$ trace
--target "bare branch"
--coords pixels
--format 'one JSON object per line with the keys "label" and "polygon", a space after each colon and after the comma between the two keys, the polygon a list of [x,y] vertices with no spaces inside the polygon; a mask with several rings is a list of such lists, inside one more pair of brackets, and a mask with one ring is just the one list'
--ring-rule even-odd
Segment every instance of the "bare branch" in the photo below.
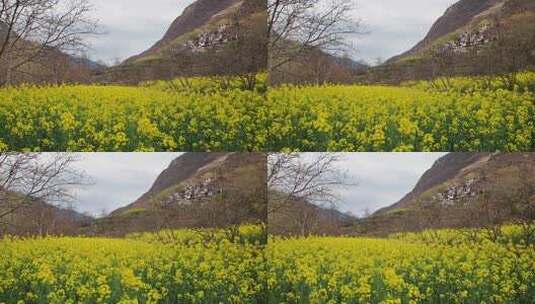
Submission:
{"label": "bare branch", "polygon": [[97,22],[88,16],[92,8],[88,0],[3,0],[0,4],[0,69],[6,72],[0,81],[10,84],[13,72],[25,73],[24,67],[29,64],[38,63],[51,52],[63,52],[67,54],[77,54],[86,49],[86,45],[83,39],[86,35],[97,34]]}
{"label": "bare branch", "polygon": [[347,36],[361,33],[361,22],[353,17],[355,6],[354,1],[334,0],[270,0],[268,4],[268,32],[270,59],[270,72],[275,72],[307,51],[313,49],[319,49],[333,53],[345,50],[347,46],[345,40]]}
{"label": "bare branch", "polygon": [[77,156],[66,153],[43,154],[31,153],[0,153],[0,219],[12,214],[24,207],[37,202],[52,204],[64,204],[73,199],[72,192],[72,188],[75,186],[83,185],[85,181],[84,174],[72,168],[72,164],[78,160]]}
{"label": "bare branch", "polygon": [[268,173],[267,182],[270,193],[269,201],[270,203],[269,213],[274,212],[282,206],[298,201],[306,201],[313,204],[327,206],[335,206],[339,199],[336,193],[338,187],[350,185],[346,182],[347,178],[346,173],[335,165],[341,160],[341,155],[333,153],[321,153],[299,154],[293,154],[273,154],[269,156],[268,163]]}

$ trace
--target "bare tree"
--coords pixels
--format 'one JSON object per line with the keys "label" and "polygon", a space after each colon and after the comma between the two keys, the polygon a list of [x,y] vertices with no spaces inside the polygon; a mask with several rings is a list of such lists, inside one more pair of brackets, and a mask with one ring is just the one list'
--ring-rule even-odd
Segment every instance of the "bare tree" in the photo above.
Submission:
{"label": "bare tree", "polygon": [[13,72],[20,71],[29,63],[42,61],[49,51],[76,52],[85,47],[83,36],[96,33],[97,29],[96,21],[92,20],[88,15],[91,9],[90,0],[1,0],[0,5],[0,66],[5,76],[0,80],[4,83],[11,84]]}
{"label": "bare tree", "polygon": [[[282,216],[298,227],[299,234],[303,236],[308,235],[309,231],[316,227],[320,219],[319,214],[320,208],[334,209],[338,201],[337,188],[342,186],[349,185],[346,181],[347,177],[344,171],[336,165],[341,159],[341,155],[333,153],[289,154],[273,154],[268,157],[268,166],[267,183],[269,192],[268,201],[268,217],[275,217]],[[268,219],[270,225],[275,222]]]}
{"label": "bare tree", "polygon": [[355,1],[339,0],[268,0],[268,30],[269,68],[271,73],[277,72],[285,65],[303,54],[306,50],[319,49],[329,52],[336,52],[346,49],[348,45],[345,41],[346,36],[361,32],[360,20],[355,20],[351,13],[355,10]]}
{"label": "bare tree", "polygon": [[3,219],[15,213],[19,210],[35,203],[63,204],[73,199],[72,187],[79,186],[84,183],[84,174],[71,167],[78,159],[75,155],[64,153],[56,153],[51,155],[47,155],[32,153],[2,153],[0,156],[0,224],[9,224],[7,221],[3,223]]}
{"label": "bare tree", "polygon": [[338,200],[335,189],[338,186],[346,185],[346,174],[335,165],[341,160],[341,155],[334,153],[315,153],[305,154],[293,153],[289,154],[281,153],[279,154],[271,154],[268,158],[268,174],[267,179],[268,189],[273,192],[279,193],[277,201],[284,203],[297,199],[306,200],[312,203],[323,204],[335,204]]}
{"label": "bare tree", "polygon": [[436,50],[434,49],[430,51],[431,67],[431,78],[430,83],[433,88],[440,91],[448,91],[452,87],[451,82],[451,78],[455,75],[456,71],[455,66],[455,60],[457,55],[453,49],[448,47],[446,47]]}
{"label": "bare tree", "polygon": [[514,222],[519,225],[522,231],[522,235],[525,245],[535,244],[535,168],[535,164],[531,163],[520,164],[520,169],[518,181],[518,187],[516,193],[515,201],[513,203],[513,212]]}
{"label": "bare tree", "polygon": [[488,73],[492,74],[496,73],[498,77],[505,85],[510,90],[514,89],[518,81],[518,73],[528,68],[529,64],[534,62],[535,58],[533,50],[535,46],[535,35],[531,27],[526,27],[522,24],[512,29],[507,29],[502,20],[496,20],[494,30],[495,39],[487,51],[492,59],[489,60]]}

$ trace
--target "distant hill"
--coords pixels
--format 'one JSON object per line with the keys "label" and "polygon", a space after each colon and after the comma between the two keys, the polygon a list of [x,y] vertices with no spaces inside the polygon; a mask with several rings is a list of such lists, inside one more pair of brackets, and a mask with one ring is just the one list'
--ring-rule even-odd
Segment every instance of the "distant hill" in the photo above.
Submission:
{"label": "distant hill", "polygon": [[[356,77],[364,73],[371,67],[366,64],[356,61],[349,57],[336,54],[331,54],[318,48],[313,48],[303,51],[288,62],[270,72],[271,83],[275,85],[289,83],[300,84],[304,83],[311,84],[334,83],[353,83]],[[288,42],[288,48],[292,48],[292,42]]]}
{"label": "distant hill", "polygon": [[270,212],[268,216],[268,232],[273,235],[290,236],[321,235],[342,235],[348,233],[352,225],[357,222],[357,218],[349,214],[341,212],[333,206],[321,206],[313,204],[304,200],[296,200],[277,205],[276,199],[282,195],[271,191],[268,202]]}
{"label": "distant hill", "polygon": [[151,231],[169,228],[204,227],[216,227],[234,224],[258,222],[265,222],[266,218],[265,187],[266,162],[264,153],[185,153],[173,161],[157,178],[149,190],[133,202],[112,212],[108,217],[97,220],[91,233],[120,236],[130,232]]}
{"label": "distant hill", "polygon": [[[15,71],[12,71],[11,80],[11,84],[28,83],[47,83],[51,84],[68,83],[91,83],[96,75],[103,72],[107,67],[86,57],[65,53],[67,52],[52,48],[35,52],[35,58]],[[8,28],[5,23],[0,22],[0,40],[5,39]],[[5,67],[0,64],[0,83],[6,82]],[[20,41],[21,44],[31,45],[32,41]]]}
{"label": "distant hill", "polygon": [[415,231],[431,228],[457,228],[477,226],[484,224],[489,218],[488,212],[497,213],[491,217],[495,223],[514,221],[521,217],[529,217],[534,216],[530,208],[535,207],[535,155],[528,153],[450,153],[437,161],[420,179],[414,189],[399,201],[389,207],[381,209],[359,224],[359,233],[381,235],[399,231]]}
{"label": "distant hill", "polygon": [[331,55],[334,62],[338,63],[337,64],[349,69],[353,70],[355,72],[362,72],[370,68],[370,66],[364,62],[354,60],[348,57],[341,57],[333,56]]}
{"label": "distant hill", "polygon": [[[0,236],[6,234],[22,236],[43,235],[76,235],[91,224],[94,218],[80,213],[72,209],[65,208],[52,205],[39,201],[25,203],[13,213],[3,218],[0,222]],[[0,203],[0,213],[7,208]]]}
{"label": "distant hill", "polygon": [[106,65],[103,64],[86,57],[79,56],[67,55],[73,65],[80,65],[86,67],[90,70],[91,70],[95,72],[101,72],[107,68]]}

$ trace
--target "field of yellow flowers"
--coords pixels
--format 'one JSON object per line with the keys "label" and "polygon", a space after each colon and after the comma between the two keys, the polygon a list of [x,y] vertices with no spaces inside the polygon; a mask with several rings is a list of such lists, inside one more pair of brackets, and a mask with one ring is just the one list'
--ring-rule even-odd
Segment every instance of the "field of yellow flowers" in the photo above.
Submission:
{"label": "field of yellow flowers", "polygon": [[182,241],[165,244],[146,240],[150,235],[139,236],[123,239],[83,238],[3,239],[0,243],[0,303],[16,304],[27,303],[73,303],[265,303],[265,268],[263,247],[257,243],[234,243],[222,238],[217,241],[209,242],[201,241],[190,232],[174,232]]}
{"label": "field of yellow flowers", "polygon": [[490,303],[531,304],[535,296],[535,247],[514,241],[521,233],[518,226],[504,226],[504,241],[490,242],[481,235],[481,241],[473,242],[466,239],[466,234],[453,230],[438,231],[430,238],[431,232],[396,234],[387,239],[312,237],[299,239],[271,237],[266,248],[265,229],[259,226],[244,226],[239,228],[238,234],[231,237],[227,231],[187,230],[132,234],[123,239],[89,238],[35,238],[31,239],[5,238],[0,240],[0,303],[12,304],[55,303],[270,303],[333,303],[397,303],[401,304],[446,303],[471,304]]}
{"label": "field of yellow flowers", "polygon": [[268,246],[267,259],[269,264],[268,285],[270,303],[396,303],[403,304],[420,303],[447,304],[494,303],[532,303],[535,298],[535,248],[492,243],[449,246],[438,244],[426,244],[387,239],[339,238],[312,237],[305,239],[273,239]]}
{"label": "field of yellow flowers", "polygon": [[255,108],[264,106],[265,99],[261,93],[236,89],[217,90],[213,87],[208,87],[203,82],[190,89],[178,92],[157,82],[139,87],[103,86],[24,87],[0,89],[0,149],[52,151],[199,151],[220,150],[231,151],[253,149],[253,127],[255,117],[251,116]]}
{"label": "field of yellow flowers", "polygon": [[109,86],[76,86],[42,87],[27,86],[0,89],[0,150],[77,151],[292,151],[527,151],[535,149],[535,75],[528,73],[521,76],[527,79],[513,90],[507,90],[497,81],[486,81],[470,78],[452,79],[450,90],[438,90],[428,82],[404,84],[398,87],[374,86],[342,86],[332,85],[309,87],[285,86],[268,90],[265,75],[260,75],[256,90],[249,91],[232,82],[223,86],[216,81],[204,79],[182,80],[146,83],[137,87]]}
{"label": "field of yellow flowers", "polygon": [[336,85],[305,87],[288,86],[272,90],[269,95],[271,111],[268,117],[270,122],[266,145],[276,151],[286,148],[304,151],[489,151],[531,151],[535,146],[535,95],[528,89],[506,90],[500,87],[482,87],[477,80],[455,79],[450,90],[446,91],[433,90],[427,82],[398,87],[380,86],[356,86]]}

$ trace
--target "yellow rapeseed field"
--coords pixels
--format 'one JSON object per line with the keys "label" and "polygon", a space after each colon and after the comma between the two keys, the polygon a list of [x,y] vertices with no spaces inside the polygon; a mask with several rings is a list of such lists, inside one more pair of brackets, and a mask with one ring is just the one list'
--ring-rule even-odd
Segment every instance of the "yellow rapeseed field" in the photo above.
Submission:
{"label": "yellow rapeseed field", "polygon": [[268,90],[265,74],[259,76],[257,88],[253,91],[243,90],[237,81],[224,85],[213,79],[197,79],[147,83],[137,87],[109,86],[73,86],[43,87],[27,86],[0,89],[0,150],[67,151],[276,151],[467,151],[527,151],[535,148],[535,98],[533,94],[534,72],[520,75],[520,85],[513,90],[506,90],[497,79],[489,82],[474,78],[451,79],[451,87],[448,91],[437,90],[428,82],[404,84],[398,87],[352,85],[348,86],[331,85],[306,87],[285,86]]}
{"label": "yellow rapeseed field", "polygon": [[406,242],[396,240],[382,239],[310,237],[305,239],[272,239],[268,247],[267,259],[269,264],[268,285],[270,303],[393,303],[406,304],[427,303],[431,304],[450,303],[468,304],[495,303],[532,303],[535,298],[535,248],[531,247],[526,248],[488,243],[479,245],[467,244],[452,246]]}
{"label": "yellow rapeseed field", "polygon": [[[6,239],[0,240],[0,303],[16,304],[45,303],[63,304],[68,303],[224,303],[265,303],[265,268],[263,244],[246,242],[234,243],[222,238],[212,242],[176,242],[167,244],[147,241],[148,235],[124,239],[86,238],[66,238]],[[183,239],[194,239],[192,232],[185,231]],[[178,238],[183,232],[175,232]]]}
{"label": "yellow rapeseed field", "polygon": [[472,304],[490,303],[532,304],[535,295],[535,246],[515,242],[519,229],[514,226],[504,226],[504,242],[468,241],[462,231],[446,230],[435,232],[431,241],[430,232],[397,234],[388,239],[378,239],[334,237],[285,238],[271,237],[267,246],[263,227],[243,225],[232,243],[225,231],[199,231],[187,230],[132,234],[123,239],[54,237],[26,239],[6,238],[0,241],[0,303],[16,304],[51,303],[248,303],[361,303],[384,304],[455,303]]}
{"label": "yellow rapeseed field", "polygon": [[308,87],[284,87],[271,91],[269,95],[271,111],[267,120],[271,122],[268,129],[267,146],[276,151],[283,149],[306,151],[493,151],[529,151],[534,144],[535,118],[535,98],[533,93],[506,90],[465,92],[433,92],[411,87],[347,86],[334,86]]}

